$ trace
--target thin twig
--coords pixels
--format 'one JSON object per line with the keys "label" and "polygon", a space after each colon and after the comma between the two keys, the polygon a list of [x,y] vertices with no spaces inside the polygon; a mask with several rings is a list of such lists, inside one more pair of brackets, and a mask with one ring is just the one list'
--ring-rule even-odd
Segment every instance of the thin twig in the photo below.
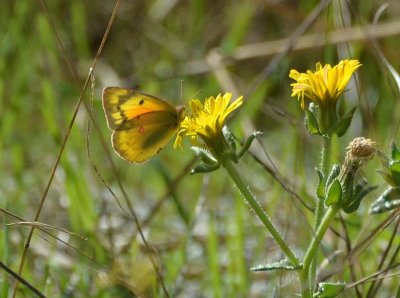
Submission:
{"label": "thin twig", "polygon": [[27,287],[30,291],[36,295],[38,297],[45,298],[47,297],[36,288],[27,281],[19,274],[15,272],[1,261],[0,262],[0,267],[15,279],[20,283]]}
{"label": "thin twig", "polygon": [[[349,236],[345,220],[344,219],[340,213],[339,214],[339,221],[343,229],[345,237],[344,238],[345,243],[348,257],[350,253],[352,248],[352,246],[351,241]],[[357,280],[356,275],[354,268],[354,261],[349,258],[349,266],[351,281],[354,282]],[[358,298],[362,298],[362,295],[357,286],[355,286],[355,288],[356,294]]]}
{"label": "thin twig", "polygon": [[[69,248],[78,252],[86,257],[99,266],[108,271],[110,271],[111,270],[81,250],[75,247],[74,247],[65,241],[54,235],[38,225],[35,229],[40,231],[59,242],[63,244]],[[21,221],[22,222],[26,222],[23,218],[5,209],[0,207],[0,212],[1,212],[8,216]],[[46,238],[41,235],[35,231],[34,233],[36,233],[41,239],[54,246],[55,246],[55,244],[51,242]]]}
{"label": "thin twig", "polygon": [[[369,280],[372,279],[378,276],[398,267],[400,267],[400,263],[397,263],[383,270],[381,270],[369,276],[365,277],[354,283],[347,285],[346,288],[351,288],[364,283],[369,282],[373,282]],[[397,272],[392,274],[383,276],[384,277],[374,279],[374,280],[378,280],[384,278],[386,278],[399,275],[400,273],[400,272]]]}
{"label": "thin twig", "polygon": [[[149,244],[143,233],[139,220],[136,213],[131,205],[127,194],[121,184],[120,186],[128,203],[131,216],[127,213],[120,203],[116,195],[105,181],[100,173],[97,168],[91,156],[90,151],[90,144],[89,140],[91,124],[91,118],[89,115],[88,119],[87,128],[86,141],[87,155],[91,165],[102,182],[106,187],[120,207],[130,218],[134,220],[138,231],[142,241],[147,249],[155,251]],[[163,290],[165,297],[170,297],[167,290],[159,267],[156,261],[151,253],[149,253],[148,256]],[[89,107],[89,114],[92,115],[94,84],[94,79],[93,68],[90,72],[92,86],[91,97]]]}
{"label": "thin twig", "polygon": [[[69,55],[61,40],[46,6],[42,4],[42,8],[55,38],[65,61],[65,63],[70,71],[73,79],[75,83],[75,85],[79,85],[79,78],[76,69],[72,63]],[[116,168],[107,146],[96,120],[91,112],[92,108],[88,104],[86,101],[83,101],[85,107],[88,112],[89,117],[91,122],[88,124],[88,133],[89,131],[92,123],[95,130],[106,155],[107,159],[111,165],[112,171],[122,189],[122,184],[117,174]],[[87,133],[87,148],[89,159],[93,168],[101,181],[109,191],[119,207],[130,219],[133,219],[128,212],[124,209],[122,205],[113,191],[108,185],[100,173],[90,156],[89,149],[89,145],[88,136],[91,134]],[[60,241],[72,248],[77,250],[84,255],[96,263],[109,271],[110,270],[99,263],[91,257],[81,251],[58,239]],[[131,214],[135,213],[128,197],[124,195],[125,202],[128,207]],[[94,69],[90,68],[89,76],[93,79],[94,77],[93,73]],[[158,269],[154,266],[156,266],[155,262],[152,263],[156,272],[159,273]],[[146,248],[150,251],[150,247],[146,246],[148,242],[144,241]],[[163,284],[162,276],[160,274],[157,278],[161,279],[161,283]],[[92,83],[92,91],[91,95],[93,100],[93,80]],[[124,192],[123,188],[122,190],[123,194]],[[137,228],[140,229],[140,226]],[[53,235],[49,234],[50,235],[54,237]]]}
{"label": "thin twig", "polygon": [[[399,228],[400,224],[400,216],[397,221],[397,223],[394,228],[390,239],[382,255],[381,256],[380,262],[378,266],[378,270],[381,270],[387,257],[392,246],[398,233]],[[382,283],[382,280],[379,280],[377,284],[373,281],[370,286],[369,288],[366,296],[367,298],[374,297]],[[390,261],[389,262],[389,267],[393,263],[396,258],[400,248],[400,245],[398,245]]]}

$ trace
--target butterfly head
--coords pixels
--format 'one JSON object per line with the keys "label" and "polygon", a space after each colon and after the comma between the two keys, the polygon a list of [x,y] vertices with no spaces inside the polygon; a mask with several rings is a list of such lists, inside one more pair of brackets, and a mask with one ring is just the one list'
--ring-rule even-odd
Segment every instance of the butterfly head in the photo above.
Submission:
{"label": "butterfly head", "polygon": [[186,110],[185,106],[181,105],[177,106],[176,105],[176,109],[178,113],[178,117],[179,123],[181,123],[185,116],[185,110]]}

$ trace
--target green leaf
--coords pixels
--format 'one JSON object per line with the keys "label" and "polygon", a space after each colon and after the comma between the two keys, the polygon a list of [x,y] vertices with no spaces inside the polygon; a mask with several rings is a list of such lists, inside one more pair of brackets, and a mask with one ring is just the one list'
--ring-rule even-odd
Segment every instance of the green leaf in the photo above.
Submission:
{"label": "green leaf", "polygon": [[394,188],[388,188],[376,201],[372,203],[369,212],[369,214],[377,214],[382,213],[393,210],[394,209],[400,206],[400,188],[396,187]]}
{"label": "green leaf", "polygon": [[330,173],[327,179],[326,184],[326,188],[328,189],[333,181],[337,178],[340,173],[340,166],[336,164],[334,164]]}
{"label": "green leaf", "polygon": [[241,158],[244,154],[247,151],[254,140],[255,139],[259,136],[263,135],[265,133],[258,131],[254,132],[246,139],[246,140],[242,146],[240,150],[237,155],[237,158]]}
{"label": "green leaf", "polygon": [[365,180],[365,183],[361,183],[356,186],[354,190],[354,193],[353,198],[350,203],[346,206],[343,207],[343,210],[347,213],[351,213],[357,210],[358,209],[363,198],[369,193],[374,190],[378,188],[378,186],[374,186],[366,187],[367,182]]}
{"label": "green leaf", "polygon": [[201,165],[198,165],[191,170],[190,173],[191,175],[199,173],[207,173],[212,172],[216,170],[220,167],[220,163],[216,163],[212,165],[203,163],[199,164]]}
{"label": "green leaf", "polygon": [[306,115],[306,127],[310,134],[314,135],[318,134],[321,135],[319,128],[318,123],[313,113],[310,111],[306,109],[305,111]]}
{"label": "green leaf", "polygon": [[317,169],[316,169],[319,179],[319,181],[317,189],[317,195],[319,199],[324,199],[325,195],[325,188],[323,176],[322,172]]}
{"label": "green leaf", "polygon": [[226,140],[233,151],[236,151],[236,143],[234,135],[232,133],[226,125],[224,125],[222,130],[223,134],[223,135],[225,139]]}
{"label": "green leaf", "polygon": [[390,171],[392,178],[392,179],[396,185],[396,186],[400,186],[400,161],[396,161],[392,160],[394,161],[390,161],[389,166]]}
{"label": "green leaf", "polygon": [[349,127],[352,121],[356,108],[355,106],[354,108],[349,111],[334,127],[333,129],[333,133],[334,133],[339,137],[343,136],[345,134]]}
{"label": "green leaf", "polygon": [[206,149],[200,147],[194,146],[190,147],[195,154],[195,155],[199,157],[200,160],[204,163],[208,165],[213,165],[217,163],[217,161],[214,157],[211,152]]}
{"label": "green leaf", "polygon": [[391,147],[391,155],[392,159],[397,161],[400,160],[400,152],[397,146],[397,145],[394,140],[392,140],[390,145]]}
{"label": "green leaf", "polygon": [[285,259],[278,262],[273,263],[264,265],[260,265],[250,268],[250,271],[263,271],[282,270],[297,270],[302,268],[302,266],[293,266],[293,264],[287,259]]}
{"label": "green leaf", "polygon": [[328,283],[322,282],[318,284],[318,288],[316,293],[314,293],[313,297],[316,298],[332,298],[336,297],[342,293],[346,287],[346,283]]}
{"label": "green leaf", "polygon": [[328,195],[326,196],[325,205],[328,206],[329,206],[338,202],[339,202],[342,197],[342,187],[340,184],[339,180],[335,179],[330,186],[328,191]]}
{"label": "green leaf", "polygon": [[336,179],[335,179],[330,186],[328,192],[325,202],[326,205],[328,206],[333,204],[339,202],[342,196],[342,188],[340,182]]}

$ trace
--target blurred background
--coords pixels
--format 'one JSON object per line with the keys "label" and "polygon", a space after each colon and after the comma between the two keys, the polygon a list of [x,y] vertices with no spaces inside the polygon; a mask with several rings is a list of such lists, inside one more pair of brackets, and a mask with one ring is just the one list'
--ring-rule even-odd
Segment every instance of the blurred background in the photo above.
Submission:
{"label": "blurred background", "polygon": [[[167,100],[175,105],[185,104],[194,97],[201,99],[228,91],[236,96],[244,95],[244,104],[229,121],[229,127],[241,141],[256,129],[265,133],[252,148],[254,156],[246,155],[237,166],[251,189],[297,254],[302,256],[312,236],[312,214],[304,205],[313,206],[317,181],[315,169],[319,162],[320,139],[307,133],[299,103],[291,95],[289,72],[293,67],[301,72],[315,68],[315,62],[336,64],[342,59],[358,59],[362,64],[341,100],[340,109],[345,111],[358,106],[351,128],[342,139],[334,138],[333,151],[335,164],[343,162],[346,145],[355,137],[364,136],[379,142],[381,151],[388,153],[390,139],[399,140],[399,89],[382,56],[399,71],[400,2],[396,1],[349,1],[264,0],[240,1],[122,0],[94,69],[94,81],[89,80],[84,92],[84,85],[115,6],[115,1],[106,0],[36,1],[7,1],[0,1],[0,198],[3,222],[0,235],[0,260],[17,272],[31,225],[20,222],[33,220],[40,210],[38,221],[46,232],[36,229],[27,254],[22,276],[48,297],[165,297],[164,292],[150,260],[157,264],[163,276],[163,283],[171,297],[292,297],[298,290],[296,274],[289,271],[251,272],[250,267],[280,260],[284,256],[244,202],[223,170],[208,174],[188,175],[194,164],[194,156],[187,143],[183,151],[172,149],[172,143],[153,159],[142,165],[129,164],[114,154],[101,103],[101,92],[104,87],[115,86],[134,88]],[[362,173],[370,183],[381,187],[366,198],[356,213],[342,216],[323,240],[323,262],[318,274],[321,280],[356,282],[399,261],[398,217],[378,234],[372,232],[388,219],[388,214],[368,216],[369,205],[385,187],[377,171],[382,165],[376,157]],[[345,291],[343,297],[378,297],[394,297],[399,285],[398,275],[378,281],[362,283]],[[0,283],[0,297],[7,297],[12,291],[14,279],[2,271]],[[349,266],[350,250],[368,238],[370,245],[354,254]],[[133,213],[137,215],[148,245],[139,236]],[[32,297],[32,292],[20,285],[17,297]],[[67,132],[68,137],[58,165],[52,177]],[[92,115],[91,128],[88,132],[89,110]],[[76,111],[80,95],[84,99]],[[43,208],[38,208],[45,193]]]}

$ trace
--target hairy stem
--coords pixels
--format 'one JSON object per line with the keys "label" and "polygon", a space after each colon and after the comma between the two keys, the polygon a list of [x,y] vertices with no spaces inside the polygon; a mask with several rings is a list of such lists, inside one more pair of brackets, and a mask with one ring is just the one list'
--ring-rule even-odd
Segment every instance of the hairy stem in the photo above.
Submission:
{"label": "hairy stem", "polygon": [[[331,149],[331,135],[323,135],[322,138],[321,162],[320,166],[320,170],[323,176],[323,185],[325,185],[327,178],[329,174],[330,161]],[[315,212],[314,231],[315,235],[319,226],[324,215],[324,198],[317,197],[317,203]],[[316,281],[316,275],[318,260],[318,249],[315,252],[314,258],[312,262],[310,267],[309,278],[309,282],[312,290],[314,289]]]}
{"label": "hairy stem", "polygon": [[284,239],[270,220],[268,216],[259,203],[255,198],[250,192],[245,184],[239,175],[238,171],[236,169],[231,160],[223,160],[222,164],[229,174],[231,178],[239,190],[242,195],[256,215],[260,220],[277,243],[285,254],[289,260],[295,267],[300,266],[299,261]]}
{"label": "hairy stem", "polygon": [[[328,209],[321,221],[321,222],[311,243],[304,257],[303,262],[303,267],[300,280],[309,280],[310,267],[315,258],[315,256],[318,250],[318,247],[330,224],[332,220],[338,211],[340,206],[333,204]],[[310,286],[308,291],[302,293],[302,297],[306,298],[312,297],[312,293],[311,288],[314,288]]]}

